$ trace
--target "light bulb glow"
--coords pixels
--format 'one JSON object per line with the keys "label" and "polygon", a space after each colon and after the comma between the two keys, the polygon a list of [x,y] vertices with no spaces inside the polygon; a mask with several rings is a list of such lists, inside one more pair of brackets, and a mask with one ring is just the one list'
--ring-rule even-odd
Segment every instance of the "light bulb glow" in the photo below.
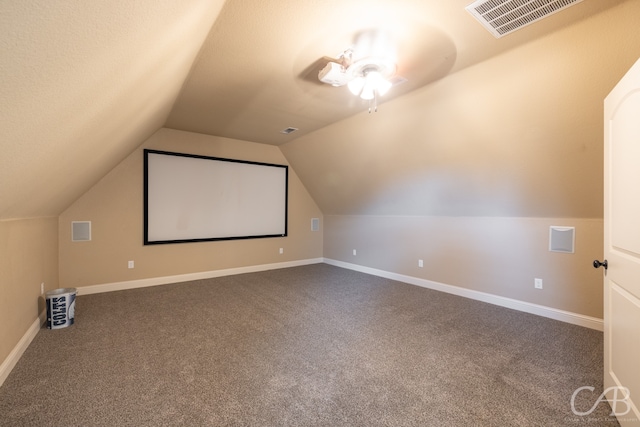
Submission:
{"label": "light bulb glow", "polygon": [[348,82],[348,87],[352,94],[358,96],[362,91],[365,84],[365,79],[361,77],[359,77],[352,80]]}
{"label": "light bulb glow", "polygon": [[349,87],[354,95],[360,95],[361,98],[365,100],[372,100],[377,92],[378,95],[384,95],[393,84],[387,80],[377,71],[368,71],[364,78],[358,78],[349,83]]}
{"label": "light bulb glow", "polygon": [[365,85],[360,95],[360,98],[364,100],[370,100],[374,98],[374,88],[373,88],[369,85]]}

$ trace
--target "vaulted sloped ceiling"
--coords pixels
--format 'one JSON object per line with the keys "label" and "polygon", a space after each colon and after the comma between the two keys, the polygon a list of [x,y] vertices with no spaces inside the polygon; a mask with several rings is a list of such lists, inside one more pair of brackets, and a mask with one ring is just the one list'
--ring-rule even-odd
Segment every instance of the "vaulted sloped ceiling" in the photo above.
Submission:
{"label": "vaulted sloped ceiling", "polygon": [[[367,109],[367,104],[351,95],[345,87],[335,88],[318,81],[318,72],[327,62],[327,57],[335,57],[352,45],[357,34],[370,28],[383,29],[392,37],[398,50],[398,73],[408,81],[395,87],[385,96],[385,100],[393,99],[563,27],[578,22],[615,4],[619,0],[587,1],[575,5],[508,36],[497,40],[464,9],[473,0],[349,0],[293,1],[289,0],[255,1],[228,0],[204,45],[201,53],[166,123],[166,127],[277,145],[285,143]],[[284,135],[279,132],[288,127],[300,128],[295,134]]]}
{"label": "vaulted sloped ceiling", "polygon": [[223,4],[223,0],[160,1],[152,0],[112,0],[101,2],[32,0],[2,1],[0,16],[0,52],[0,109],[2,120],[0,163],[0,219],[55,216],[95,183],[143,141],[163,125],[202,45]]}
{"label": "vaulted sloped ceiling", "polygon": [[467,216],[567,218],[603,218],[603,101],[618,81],[640,56],[640,32],[636,29],[640,14],[640,1],[626,2],[495,56],[382,105],[376,114],[363,111],[347,120],[335,123],[280,146],[325,215]]}
{"label": "vaulted sloped ceiling", "polygon": [[[320,137],[335,141],[353,126],[363,125],[358,115],[367,107],[347,93],[346,89],[319,84],[316,77],[324,56],[335,56],[349,46],[358,30],[380,26],[392,31],[399,48],[399,73],[409,80],[393,88],[386,100],[403,99],[437,82],[567,27],[586,20],[614,6],[635,0],[587,0],[501,39],[495,39],[463,9],[471,0],[383,0],[374,2],[362,0],[226,0],[114,0],[106,2],[27,0],[3,1],[1,14],[0,109],[2,128],[0,160],[0,219],[56,216],[159,128],[165,127],[275,145],[288,144],[285,153],[296,162],[297,141],[309,141],[312,148]],[[323,188],[322,176],[313,177],[311,164],[308,171],[299,171],[314,196],[324,200],[331,188]],[[301,130],[286,136],[278,131],[291,125]],[[331,212],[342,210],[328,201],[321,206]],[[339,157],[340,146],[334,146],[329,157]],[[307,167],[301,159],[294,168]]]}

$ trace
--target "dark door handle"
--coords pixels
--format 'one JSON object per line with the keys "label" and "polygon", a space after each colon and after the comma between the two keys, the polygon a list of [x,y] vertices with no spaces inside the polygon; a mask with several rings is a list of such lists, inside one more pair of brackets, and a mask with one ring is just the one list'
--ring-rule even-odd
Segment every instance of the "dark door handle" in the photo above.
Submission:
{"label": "dark door handle", "polygon": [[607,270],[608,266],[608,262],[609,261],[605,260],[602,262],[601,262],[598,260],[594,260],[593,263],[594,268],[604,267],[605,270]]}

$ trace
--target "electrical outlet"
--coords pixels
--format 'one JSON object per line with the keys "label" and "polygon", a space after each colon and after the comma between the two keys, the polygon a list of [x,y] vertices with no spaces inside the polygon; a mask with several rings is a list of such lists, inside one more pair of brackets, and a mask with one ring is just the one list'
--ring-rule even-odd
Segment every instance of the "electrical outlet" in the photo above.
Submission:
{"label": "electrical outlet", "polygon": [[353,255],[356,256],[357,252],[356,253],[356,249],[353,249]]}
{"label": "electrical outlet", "polygon": [[279,254],[283,254],[283,248],[279,248]]}
{"label": "electrical outlet", "polygon": [[134,261],[130,260],[132,261],[128,261],[128,267],[129,269],[133,269],[134,267]]}
{"label": "electrical outlet", "polygon": [[543,289],[543,280],[538,278],[535,278],[534,281],[534,287],[537,289]]}
{"label": "electrical outlet", "polygon": [[40,286],[40,291],[41,295],[44,294],[45,290],[45,285],[43,281]]}
{"label": "electrical outlet", "polygon": [[424,264],[422,259],[419,259],[418,262],[418,267],[423,268]]}

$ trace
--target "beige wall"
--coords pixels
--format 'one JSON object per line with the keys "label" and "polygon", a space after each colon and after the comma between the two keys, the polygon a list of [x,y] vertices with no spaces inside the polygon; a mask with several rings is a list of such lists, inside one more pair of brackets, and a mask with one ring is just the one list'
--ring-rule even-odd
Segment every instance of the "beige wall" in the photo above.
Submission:
{"label": "beige wall", "polygon": [[[325,216],[324,257],[372,268],[514,299],[596,318],[602,318],[602,270],[596,270],[591,265],[592,260],[601,257],[603,245],[602,219],[564,218],[431,217],[375,216]],[[549,226],[562,226],[575,227],[575,254],[549,252]],[[543,290],[534,289],[534,278],[543,279]],[[424,260],[424,268],[418,267],[418,259]]]}
{"label": "beige wall", "polygon": [[[80,288],[85,286],[210,271],[231,268],[318,258],[322,256],[322,233],[310,231],[311,218],[322,218],[321,212],[302,185],[295,172],[289,168],[289,212],[288,237],[143,246],[143,148],[280,164],[288,164],[277,147],[162,128],[59,216],[60,247],[60,282],[62,286]],[[92,240],[88,242],[71,242],[71,221],[92,221]],[[129,270],[126,263],[130,260],[135,261],[135,268]],[[278,248],[284,248],[284,253],[280,256]]]}
{"label": "beige wall", "polygon": [[57,218],[37,218],[20,220],[0,221],[0,301],[2,305],[2,322],[0,322],[0,363],[2,363],[38,317],[44,311],[44,301],[40,292],[41,283],[45,283],[45,291],[58,288],[58,273]]}

